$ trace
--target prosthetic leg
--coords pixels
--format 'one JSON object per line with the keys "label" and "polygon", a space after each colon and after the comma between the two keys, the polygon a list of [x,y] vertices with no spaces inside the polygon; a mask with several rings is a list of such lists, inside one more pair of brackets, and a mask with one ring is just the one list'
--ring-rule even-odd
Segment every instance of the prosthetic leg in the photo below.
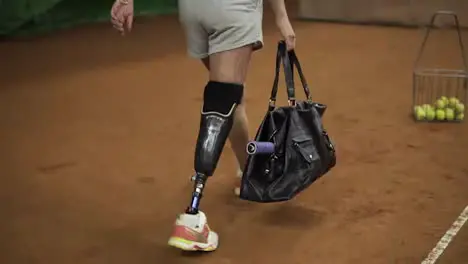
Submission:
{"label": "prosthetic leg", "polygon": [[169,245],[185,250],[192,251],[212,251],[216,249],[218,244],[218,237],[216,233],[210,230],[204,213],[199,210],[200,202],[207,179],[214,174],[223,149],[233,124],[233,118],[237,105],[242,101],[243,93],[243,85],[210,81],[205,88],[203,108],[201,114],[200,129],[196,145],[194,166],[195,168],[194,183],[194,187],[190,204],[186,210],[185,214],[180,215],[176,221],[174,233],[169,241]]}

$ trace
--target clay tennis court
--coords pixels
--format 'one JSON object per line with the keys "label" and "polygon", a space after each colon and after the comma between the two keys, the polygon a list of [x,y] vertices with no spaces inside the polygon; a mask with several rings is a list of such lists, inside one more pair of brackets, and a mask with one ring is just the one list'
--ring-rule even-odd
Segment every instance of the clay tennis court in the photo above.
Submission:
{"label": "clay tennis court", "polygon": [[[466,124],[415,124],[409,116],[411,105],[411,71],[423,32],[411,29],[294,22],[298,39],[297,52],[312,88],[314,99],[329,106],[324,122],[337,147],[338,166],[294,200],[280,204],[253,204],[236,199],[232,194],[235,177],[235,158],[227,146],[216,174],[209,182],[201,208],[207,212],[211,225],[221,236],[219,251],[211,254],[184,254],[166,246],[175,216],[184,209],[190,198],[194,143],[198,128],[201,94],[207,75],[200,63],[186,57],[183,34],[174,15],[148,19],[138,19],[132,36],[121,38],[108,24],[87,26],[34,39],[0,43],[0,156],[2,183],[0,187],[0,264],[79,264],[106,263],[171,264],[200,263],[207,264],[268,263],[272,264],[421,263],[468,203],[468,166],[466,157],[468,146],[468,128]],[[255,54],[247,82],[247,106],[252,136],[266,111],[273,76],[277,35],[268,13],[265,19],[265,49]],[[437,263],[468,264],[468,226],[464,225]],[[450,41],[441,38],[440,50],[432,56],[444,63],[457,59],[459,53]]]}

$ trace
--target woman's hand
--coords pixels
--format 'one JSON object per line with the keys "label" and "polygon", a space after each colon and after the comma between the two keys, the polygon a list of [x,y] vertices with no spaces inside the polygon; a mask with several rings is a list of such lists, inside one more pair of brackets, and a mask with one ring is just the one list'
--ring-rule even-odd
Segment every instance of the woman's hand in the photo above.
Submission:
{"label": "woman's hand", "polygon": [[283,37],[287,47],[288,51],[295,49],[296,43],[296,36],[289,19],[286,15],[276,21],[277,26],[281,33]]}
{"label": "woman's hand", "polygon": [[134,13],[134,5],[133,0],[115,0],[111,10],[111,21],[114,27],[123,35],[124,35],[126,31],[131,31],[133,23]]}

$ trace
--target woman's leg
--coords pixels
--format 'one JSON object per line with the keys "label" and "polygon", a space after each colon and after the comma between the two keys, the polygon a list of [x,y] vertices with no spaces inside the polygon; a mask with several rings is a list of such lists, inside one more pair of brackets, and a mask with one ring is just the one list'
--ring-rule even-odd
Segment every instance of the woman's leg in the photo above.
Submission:
{"label": "woman's leg", "polygon": [[[233,151],[236,157],[238,164],[238,170],[241,171],[245,167],[247,156],[245,149],[249,141],[248,120],[246,112],[246,106],[245,99],[243,98],[242,102],[238,106],[235,113],[234,117],[234,121],[232,129],[229,135],[229,140]],[[210,72],[210,67],[209,58],[203,58],[202,62],[206,69]],[[244,86],[244,96],[245,98],[245,84]]]}
{"label": "woman's leg", "polygon": [[[201,34],[207,34],[208,51],[210,72],[208,81],[205,87],[204,92],[199,131],[196,144],[194,163],[195,176],[193,177],[194,185],[191,200],[184,214],[179,215],[176,221],[173,234],[169,240],[168,244],[184,250],[195,251],[214,251],[218,245],[218,235],[210,229],[207,223],[207,217],[199,208],[205,186],[209,177],[214,174],[222,151],[236,121],[235,113],[242,101],[244,85],[253,49],[260,48],[262,41],[261,23],[262,17],[262,11],[261,0],[235,0],[231,1],[205,0],[196,1],[190,0],[179,0],[179,9],[181,16],[188,12],[200,12],[192,17],[197,23],[194,31],[187,30],[193,26],[185,20],[186,31],[189,42],[189,50],[193,56],[203,55],[204,47],[198,49],[190,49],[190,40],[199,40],[192,43],[203,43],[203,39],[194,37],[193,32],[197,32],[197,37]],[[199,31],[200,26],[205,30]]]}

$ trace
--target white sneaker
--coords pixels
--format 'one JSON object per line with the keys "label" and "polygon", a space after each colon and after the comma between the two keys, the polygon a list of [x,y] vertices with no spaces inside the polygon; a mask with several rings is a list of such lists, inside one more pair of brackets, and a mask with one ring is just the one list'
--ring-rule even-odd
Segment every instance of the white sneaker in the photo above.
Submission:
{"label": "white sneaker", "polygon": [[219,239],[217,233],[211,230],[207,222],[206,216],[203,212],[199,211],[199,213],[195,215],[189,214],[180,214],[176,220],[174,226],[174,231],[168,242],[168,245],[172,246],[185,251],[213,251],[217,249]]}

